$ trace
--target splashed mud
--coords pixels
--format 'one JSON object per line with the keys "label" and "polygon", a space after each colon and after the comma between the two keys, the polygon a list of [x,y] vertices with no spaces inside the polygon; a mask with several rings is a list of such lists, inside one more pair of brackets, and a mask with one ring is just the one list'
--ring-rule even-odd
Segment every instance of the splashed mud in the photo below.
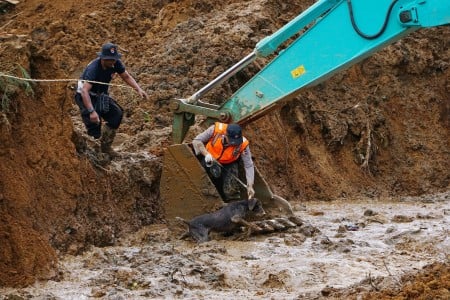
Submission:
{"label": "splashed mud", "polygon": [[295,205],[296,215],[304,221],[302,225],[277,234],[247,236],[238,234],[231,237],[214,236],[212,241],[198,245],[190,240],[180,240],[164,225],[152,225],[120,241],[119,246],[100,248],[94,247],[81,256],[68,255],[61,258],[61,273],[58,280],[39,283],[24,289],[1,289],[2,300],[13,295],[26,298],[53,299],[89,299],[93,298],[116,299],[178,298],[189,299],[222,299],[232,297],[251,299],[309,299],[326,295],[329,290],[347,289],[356,284],[360,284],[386,286],[393,290],[401,286],[401,277],[434,262],[448,262],[450,251],[450,240],[448,233],[450,218],[450,193],[445,193],[413,198],[389,199],[352,199],[335,201],[330,203],[311,202],[306,205]]}

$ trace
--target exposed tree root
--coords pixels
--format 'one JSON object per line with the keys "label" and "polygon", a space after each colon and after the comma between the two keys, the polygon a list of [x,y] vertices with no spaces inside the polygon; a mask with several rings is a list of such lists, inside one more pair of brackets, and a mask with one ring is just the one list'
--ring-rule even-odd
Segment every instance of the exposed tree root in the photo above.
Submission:
{"label": "exposed tree root", "polygon": [[370,170],[369,162],[371,158],[372,149],[372,144],[371,137],[372,135],[370,123],[368,119],[367,118],[366,125],[367,139],[365,155],[361,167],[370,174],[371,173]]}

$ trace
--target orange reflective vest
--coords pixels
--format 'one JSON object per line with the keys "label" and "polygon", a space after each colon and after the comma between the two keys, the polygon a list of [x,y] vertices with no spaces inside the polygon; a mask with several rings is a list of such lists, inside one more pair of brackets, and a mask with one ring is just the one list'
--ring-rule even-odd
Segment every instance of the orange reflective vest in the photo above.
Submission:
{"label": "orange reflective vest", "polygon": [[234,146],[230,145],[224,147],[223,142],[223,138],[226,134],[226,130],[229,124],[215,122],[214,132],[212,136],[206,145],[207,150],[219,163],[224,164],[229,164],[237,160],[246,147],[248,146],[249,142],[244,136],[243,141],[241,145]]}

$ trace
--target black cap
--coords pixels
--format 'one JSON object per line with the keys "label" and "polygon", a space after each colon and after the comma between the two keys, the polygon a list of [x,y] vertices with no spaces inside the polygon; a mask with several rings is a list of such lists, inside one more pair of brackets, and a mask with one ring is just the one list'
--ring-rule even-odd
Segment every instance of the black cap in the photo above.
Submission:
{"label": "black cap", "polygon": [[243,141],[242,132],[241,127],[237,124],[229,124],[227,128],[227,133],[228,141],[230,145],[240,145]]}
{"label": "black cap", "polygon": [[99,52],[97,53],[100,58],[103,59],[112,59],[116,60],[120,59],[122,55],[118,52],[118,46],[112,43],[107,43],[102,46],[101,52]]}

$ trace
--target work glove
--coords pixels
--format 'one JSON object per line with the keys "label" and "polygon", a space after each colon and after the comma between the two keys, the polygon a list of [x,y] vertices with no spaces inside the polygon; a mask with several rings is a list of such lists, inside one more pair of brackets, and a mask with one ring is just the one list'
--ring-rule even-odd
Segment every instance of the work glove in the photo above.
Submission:
{"label": "work glove", "polygon": [[209,153],[207,154],[206,154],[204,158],[206,166],[209,167],[211,167],[213,163],[214,160],[211,154]]}
{"label": "work glove", "polygon": [[255,194],[255,192],[253,186],[254,185],[248,185],[247,187],[248,199],[250,199],[254,198]]}

